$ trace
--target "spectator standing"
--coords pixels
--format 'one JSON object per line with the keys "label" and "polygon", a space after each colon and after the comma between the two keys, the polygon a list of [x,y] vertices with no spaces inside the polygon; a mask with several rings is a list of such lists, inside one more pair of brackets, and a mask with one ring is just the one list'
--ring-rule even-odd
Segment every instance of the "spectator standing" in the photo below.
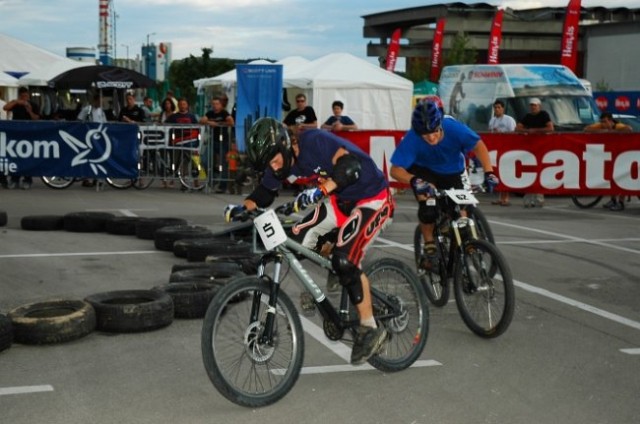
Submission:
{"label": "spectator standing", "polygon": [[224,107],[221,97],[214,97],[211,101],[211,108],[200,121],[200,123],[209,126],[212,136],[209,141],[205,141],[205,145],[201,154],[205,168],[209,171],[210,159],[213,159],[214,173],[222,172],[217,175],[219,182],[216,193],[224,193],[227,189],[228,165],[227,167],[226,156],[229,150],[230,136],[230,131],[234,124],[234,119]]}
{"label": "spectator standing", "polygon": [[130,123],[137,123],[144,122],[145,116],[145,112],[141,107],[136,104],[135,97],[131,94],[126,94],[126,106],[120,112],[118,117],[118,121]]}
{"label": "spectator standing", "polygon": [[293,131],[301,131],[305,129],[317,129],[317,117],[313,108],[307,105],[307,100],[304,94],[301,93],[296,96],[296,109],[295,109],[288,113],[284,120],[284,124]]}
{"label": "spectator standing", "polygon": [[344,107],[344,103],[338,100],[337,100],[332,103],[332,107],[333,115],[327,119],[321,128],[324,129],[334,131],[339,131],[356,130],[357,126],[353,120],[349,117],[342,114]]}
{"label": "spectator standing", "polygon": [[91,103],[83,108],[78,115],[77,119],[80,121],[103,123],[107,122],[107,118],[105,113],[101,106],[101,98],[100,94],[94,94],[92,97]]}
{"label": "spectator standing", "polygon": [[[496,100],[493,105],[494,116],[490,119],[488,127],[490,132],[498,132],[502,133],[507,132],[514,132],[516,128],[516,124],[515,119],[505,113],[505,106],[504,102],[500,100]],[[502,191],[499,195],[499,200],[493,201],[492,204],[503,206],[510,206],[510,193],[507,191]]]}
{"label": "spectator standing", "polygon": [[242,186],[240,181],[238,181],[239,175],[238,173],[240,160],[240,156],[236,143],[231,142],[229,150],[226,155],[226,160],[229,172],[229,179],[231,180],[229,186],[229,194],[242,194]]}
{"label": "spectator standing", "polygon": [[[7,112],[11,112],[13,120],[38,120],[41,118],[39,109],[37,104],[31,101],[29,90],[25,87],[20,87],[18,90],[18,98],[7,103],[3,106],[3,110]],[[20,185],[20,177],[23,177],[23,182],[21,188],[27,190],[32,186],[32,176],[24,176],[18,174],[16,175],[12,175],[8,188],[18,188]]]}
{"label": "spectator standing", "polygon": [[[617,132],[630,132],[634,129],[630,126],[619,122],[614,119],[612,114],[607,112],[601,114],[599,122],[589,125],[583,129],[586,132],[608,132],[612,131]],[[602,206],[612,211],[624,211],[624,195],[619,195],[617,196],[611,196],[609,201]]]}
{"label": "spectator standing", "polygon": [[151,122],[155,121],[158,117],[159,116],[159,112],[155,111],[153,107],[153,100],[151,97],[147,96],[145,98],[144,96],[142,108],[145,114],[144,122]]}
{"label": "spectator standing", "polygon": [[[554,131],[554,125],[548,113],[542,109],[540,98],[531,98],[529,102],[530,110],[516,125],[516,131],[526,133],[546,133]],[[544,206],[544,194],[526,194],[523,200],[525,208],[533,207],[537,206],[542,207]]]}
{"label": "spectator standing", "polygon": [[169,116],[170,116],[177,111],[177,107],[170,98],[166,98],[162,101],[161,108],[162,110],[160,114],[158,119],[160,123],[165,123]]}

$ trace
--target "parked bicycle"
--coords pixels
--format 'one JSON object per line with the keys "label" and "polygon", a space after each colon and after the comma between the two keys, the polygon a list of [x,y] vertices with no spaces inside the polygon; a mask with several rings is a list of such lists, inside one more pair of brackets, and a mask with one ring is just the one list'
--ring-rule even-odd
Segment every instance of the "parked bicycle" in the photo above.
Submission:
{"label": "parked bicycle", "polygon": [[[257,407],[275,403],[291,390],[298,378],[302,367],[305,346],[301,320],[291,298],[281,287],[290,270],[305,290],[313,296],[315,306],[322,316],[325,335],[331,340],[352,341],[359,321],[355,308],[350,301],[346,290],[343,286],[337,309],[298,259],[303,257],[332,273],[331,260],[287,237],[274,210],[261,213],[246,212],[244,217],[253,219],[255,229],[260,233],[264,245],[273,248],[261,255],[256,276],[248,276],[235,279],[226,284],[215,296],[206,313],[202,331],[202,353],[205,368],[212,383],[221,394],[231,401],[242,406]],[[380,324],[386,327],[389,337],[381,351],[367,360],[373,367],[388,372],[400,371],[407,368],[419,358],[427,341],[429,326],[428,303],[424,289],[410,268],[398,260],[387,258],[371,263],[364,271],[370,280],[374,317]]]}
{"label": "parked bicycle", "polygon": [[[591,208],[595,206],[602,200],[603,196],[591,196],[583,195],[581,196],[572,196],[571,199],[575,206],[581,209],[586,209]],[[631,195],[626,197],[628,203],[631,199]],[[637,197],[640,199],[640,196]]]}
{"label": "parked bicycle", "polygon": [[[41,179],[45,185],[53,189],[65,189],[71,186],[77,181],[82,180],[82,178],[70,177],[46,176],[42,176]],[[116,189],[128,189],[133,185],[135,180],[130,179],[110,178],[97,179],[95,184],[101,184],[103,180],[110,186]]]}
{"label": "parked bicycle", "polygon": [[461,205],[472,206],[479,202],[469,190],[450,190],[436,191],[438,214],[434,231],[437,253],[436,261],[431,263],[426,268],[423,253],[424,238],[420,226],[417,226],[414,235],[414,254],[419,277],[425,286],[428,299],[436,306],[443,306],[448,302],[450,291],[450,283],[454,285],[456,305],[464,322],[470,330],[481,337],[494,338],[504,333],[510,324],[514,314],[515,300],[514,288],[510,269],[505,258],[495,245],[489,241],[482,226],[478,226],[475,217],[479,216],[479,209],[475,208],[468,211],[468,218],[461,215]]}
{"label": "parked bicycle", "polygon": [[160,178],[163,181],[178,179],[183,187],[188,190],[199,190],[203,189],[206,183],[207,176],[205,171],[200,162],[200,158],[197,151],[192,149],[153,148],[149,149],[141,149],[138,168],[139,174],[138,178],[134,183],[134,187],[142,190],[151,186],[156,178]]}

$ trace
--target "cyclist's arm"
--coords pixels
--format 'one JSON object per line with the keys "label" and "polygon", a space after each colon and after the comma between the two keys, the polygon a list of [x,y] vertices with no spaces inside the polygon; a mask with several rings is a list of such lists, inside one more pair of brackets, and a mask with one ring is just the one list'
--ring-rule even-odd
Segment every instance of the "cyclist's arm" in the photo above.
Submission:
{"label": "cyclist's arm", "polygon": [[414,176],[410,173],[404,168],[394,165],[392,165],[390,169],[390,175],[398,182],[406,184],[410,184],[411,180]]}
{"label": "cyclist's arm", "polygon": [[479,159],[485,173],[493,173],[494,171],[491,162],[489,153],[485,143],[481,140],[479,140],[473,150],[477,158]]}

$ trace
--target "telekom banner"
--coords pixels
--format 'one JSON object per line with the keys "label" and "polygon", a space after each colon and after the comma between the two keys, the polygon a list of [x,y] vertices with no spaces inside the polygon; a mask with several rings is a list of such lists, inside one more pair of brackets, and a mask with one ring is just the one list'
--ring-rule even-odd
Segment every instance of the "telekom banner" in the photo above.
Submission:
{"label": "telekom banner", "polygon": [[432,50],[431,57],[431,63],[430,80],[433,82],[437,82],[439,78],[440,71],[442,62],[442,44],[444,36],[445,18],[439,18],[437,22],[433,40]]}
{"label": "telekom banner", "polygon": [[386,70],[392,72],[394,71],[397,60],[400,45],[401,29],[399,28],[393,32],[388,49],[386,59]]}
{"label": "telekom banner", "polygon": [[572,72],[576,73],[577,61],[578,35],[580,15],[581,5],[581,0],[570,0],[567,8],[563,30],[561,46],[561,64],[569,68]]}
{"label": "telekom banner", "polygon": [[488,64],[499,64],[499,48],[501,43],[502,37],[502,23],[503,19],[504,11],[503,9],[499,9],[496,13],[492,22],[491,30],[489,39],[488,54]]}
{"label": "telekom banner", "polygon": [[[498,173],[501,183],[498,189],[520,192],[530,192],[563,195],[602,195],[621,194],[640,195],[640,133],[559,133],[549,134],[481,133],[481,137],[488,146],[493,164]],[[376,130],[368,131],[341,132],[339,135],[353,142],[369,154],[383,171],[389,177],[390,159],[396,145],[404,135],[404,131],[391,131]],[[402,187],[402,185],[391,180],[391,186]]]}

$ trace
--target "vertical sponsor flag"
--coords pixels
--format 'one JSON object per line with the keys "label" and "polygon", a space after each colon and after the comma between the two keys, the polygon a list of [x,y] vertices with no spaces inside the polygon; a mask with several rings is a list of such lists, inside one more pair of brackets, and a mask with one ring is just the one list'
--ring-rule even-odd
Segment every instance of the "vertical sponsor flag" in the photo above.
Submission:
{"label": "vertical sponsor flag", "polygon": [[444,36],[445,18],[439,18],[437,21],[433,41],[432,51],[431,58],[431,65],[430,80],[434,82],[438,82],[442,60],[442,44]]}
{"label": "vertical sponsor flag", "polygon": [[575,73],[577,64],[578,33],[581,7],[581,0],[570,0],[566,11],[561,44],[561,64],[569,68]]}
{"label": "vertical sponsor flag", "polygon": [[401,34],[401,29],[397,28],[393,33],[388,48],[386,59],[386,71],[394,72],[395,67],[399,51],[399,45]]}
{"label": "vertical sponsor flag", "polygon": [[502,9],[497,10],[492,23],[489,40],[488,53],[488,57],[487,64],[499,64],[499,48],[501,43],[502,35],[502,25],[504,10]]}
{"label": "vertical sponsor flag", "polygon": [[270,117],[280,121],[282,113],[283,65],[251,65],[237,65],[236,69],[237,75],[237,95],[236,136],[237,147],[241,151],[245,151],[245,135],[257,119],[265,117]]}

